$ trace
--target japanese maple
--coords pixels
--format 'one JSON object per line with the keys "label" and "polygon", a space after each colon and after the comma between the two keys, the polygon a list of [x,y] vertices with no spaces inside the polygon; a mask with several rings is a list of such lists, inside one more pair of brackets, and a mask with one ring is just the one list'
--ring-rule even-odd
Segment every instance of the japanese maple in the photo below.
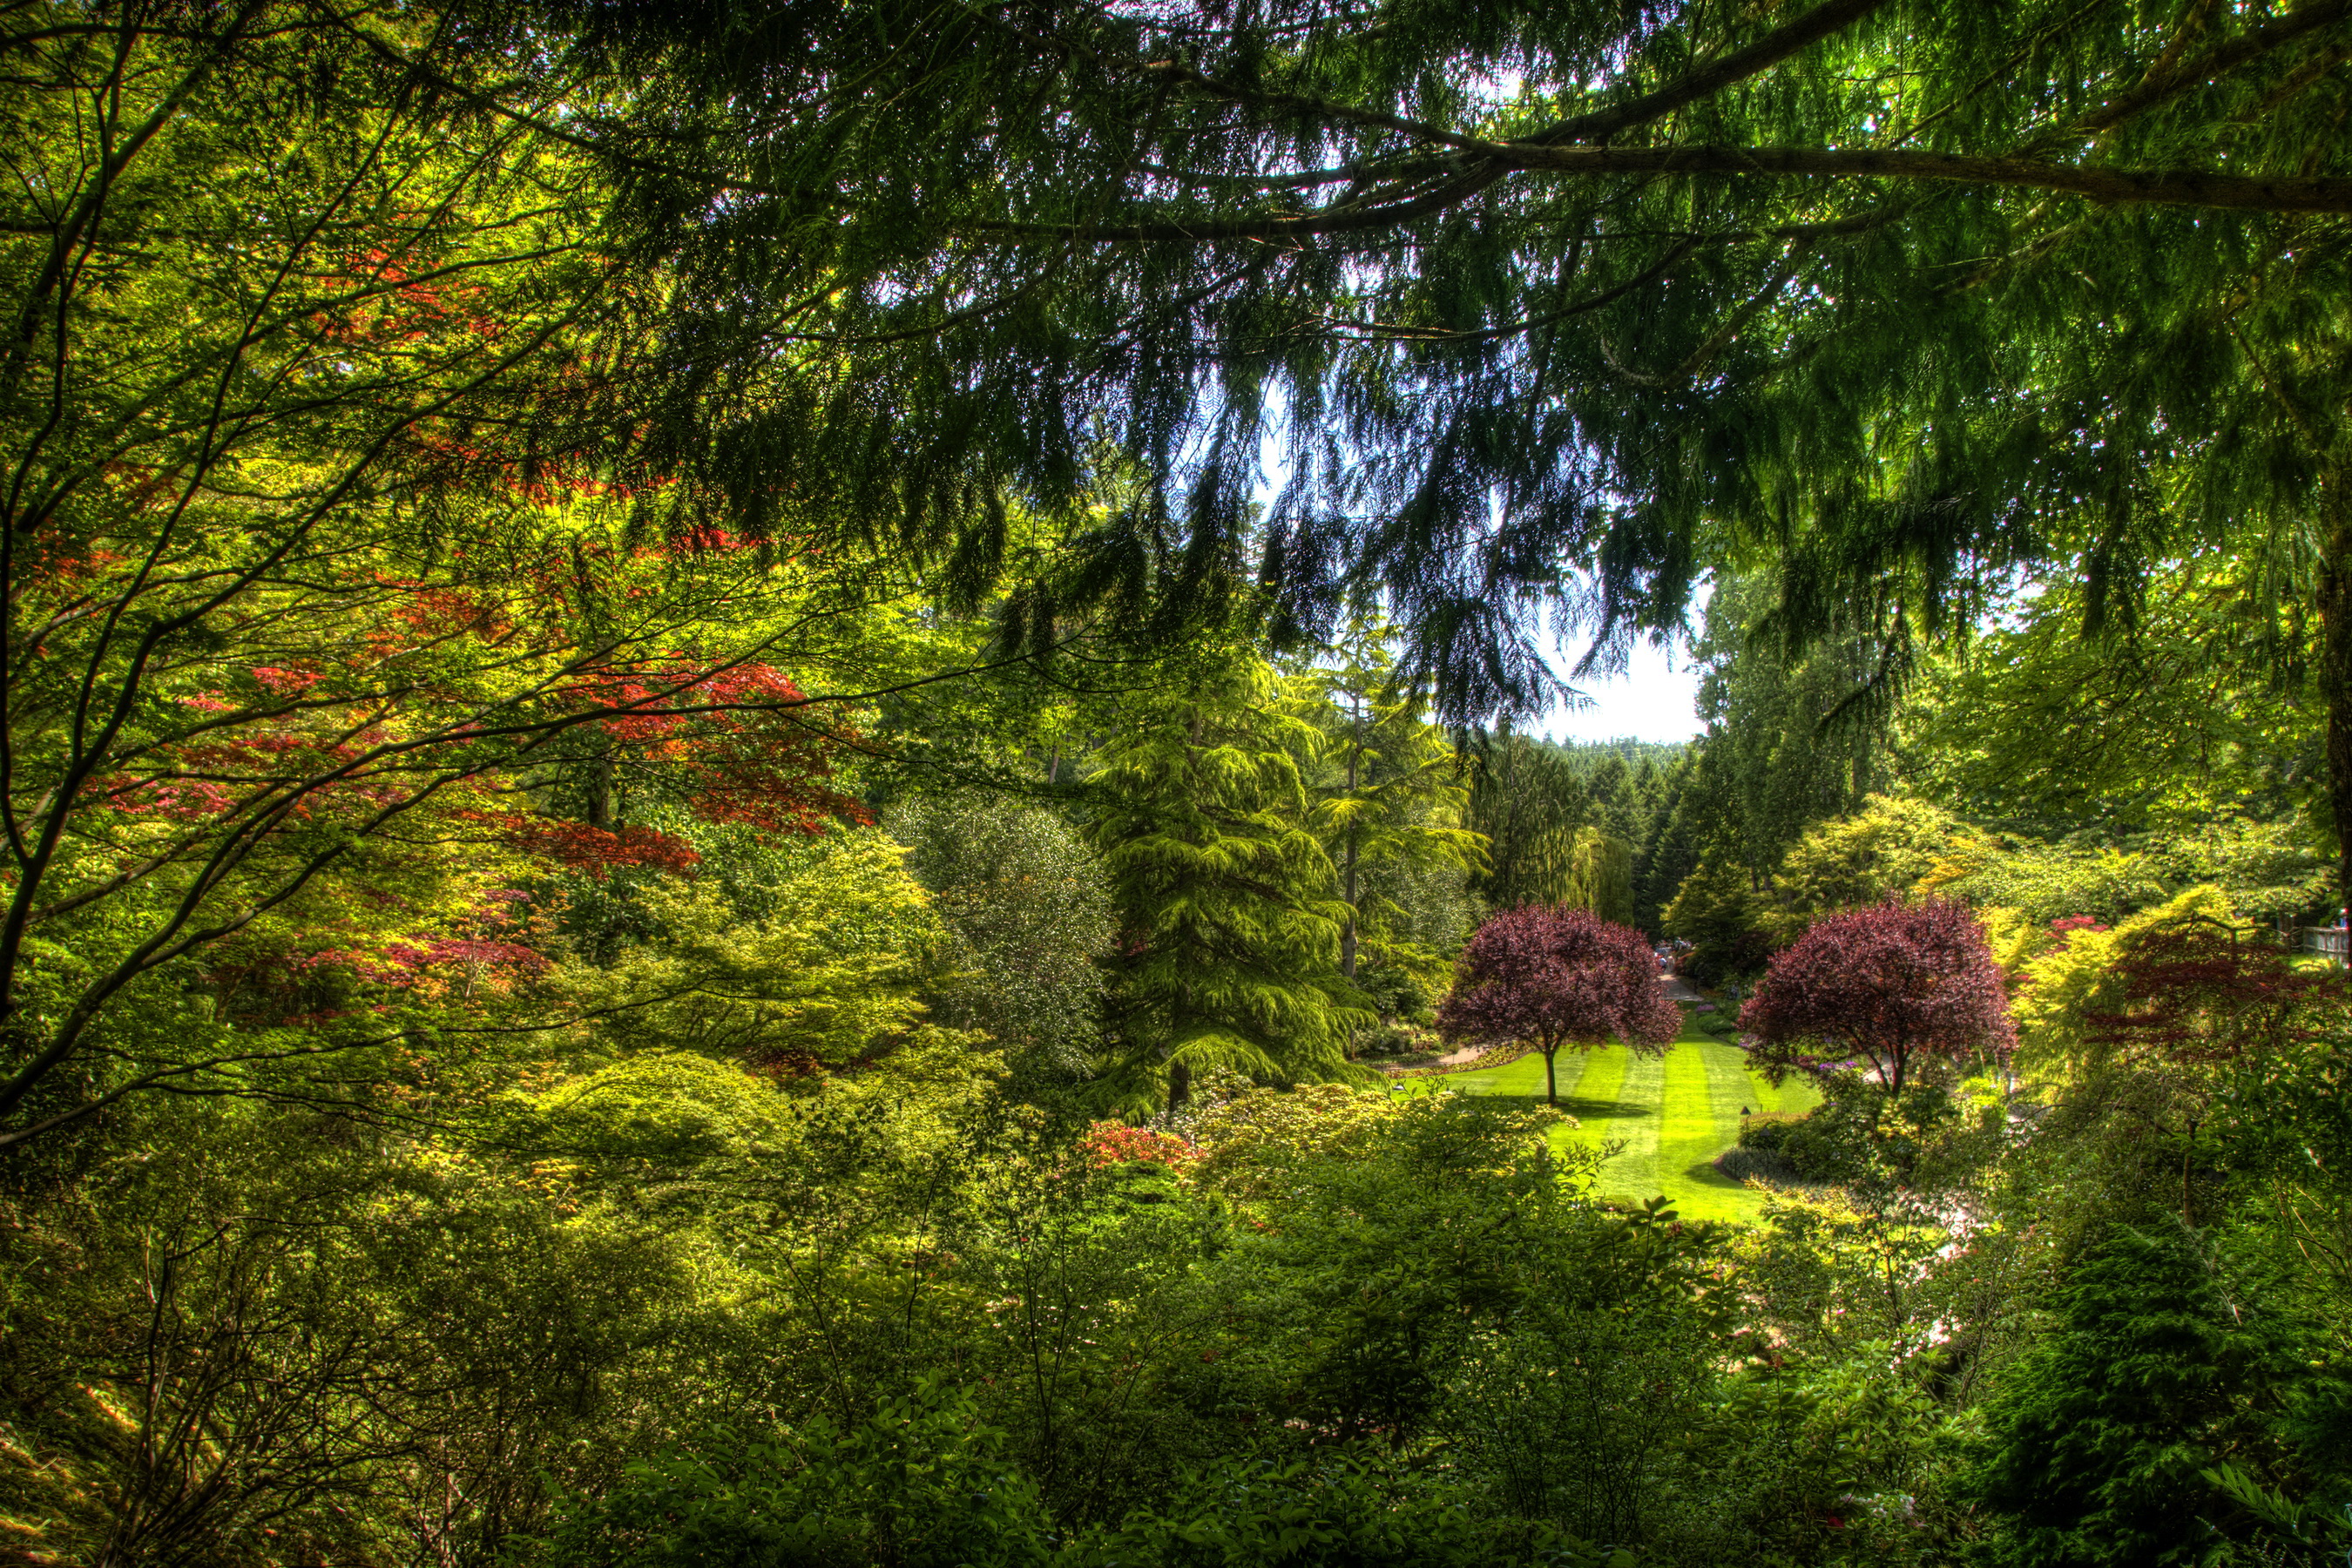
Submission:
{"label": "japanese maple", "polygon": [[1764,981],[1738,1016],[1755,1058],[1771,1070],[1816,1069],[1846,1060],[1866,1060],[1878,1081],[1895,1095],[1916,1078],[1921,1058],[1951,1062],[1984,1055],[2005,1058],[2016,1039],[2002,980],[1979,921],[1963,903],[1932,899],[1916,905],[1894,901],[1825,917],[1770,962]]}
{"label": "japanese maple", "polygon": [[1438,1030],[1452,1044],[1530,1045],[1545,1057],[1548,1102],[1557,1102],[1556,1056],[1567,1045],[1589,1050],[1615,1038],[1639,1052],[1660,1053],[1680,1031],[1680,1011],[1664,995],[1654,954],[1642,932],[1567,906],[1527,905],[1495,915],[1479,927],[1464,952],[1454,991],[1439,1010]]}

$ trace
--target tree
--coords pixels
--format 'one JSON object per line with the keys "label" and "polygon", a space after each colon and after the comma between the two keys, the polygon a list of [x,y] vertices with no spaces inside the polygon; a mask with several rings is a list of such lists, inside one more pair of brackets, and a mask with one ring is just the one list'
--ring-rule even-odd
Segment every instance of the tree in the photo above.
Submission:
{"label": "tree", "polygon": [[2294,1376],[2301,1352],[2288,1326],[2259,1301],[2237,1301],[2185,1227],[2143,1231],[2115,1227],[2087,1249],[2057,1295],[2059,1326],[2011,1371],[1986,1409],[1988,1429],[1965,1483],[1973,1499],[2000,1521],[1988,1561],[2026,1568],[2047,1564],[2164,1564],[2210,1561],[2225,1510],[2210,1471],[2224,1456],[2274,1454],[2280,1431],[2267,1431],[2278,1381]]}
{"label": "tree", "polygon": [[1576,871],[1574,855],[1578,832],[1592,823],[1591,797],[1573,765],[1559,752],[1505,728],[1500,733],[1482,737],[1472,756],[1474,771],[1467,825],[1488,840],[1488,866],[1473,880],[1476,891],[1495,909],[1507,909],[1532,902],[1554,903],[1569,897]]}
{"label": "tree", "polygon": [[1634,911],[1632,847],[1628,842],[1595,826],[1578,829],[1570,853],[1571,875],[1563,904],[1588,910],[1603,920],[1620,923],[1632,921]]}
{"label": "tree", "polygon": [[1352,984],[1367,949],[1375,964],[1401,969],[1424,984],[1447,956],[1412,942],[1407,932],[1415,914],[1384,894],[1429,872],[1456,883],[1485,862],[1482,838],[1460,825],[1468,797],[1461,756],[1427,718],[1426,694],[1396,679],[1386,628],[1360,619],[1325,663],[1291,679],[1300,712],[1321,733],[1307,774],[1313,821],[1336,865],[1340,898],[1349,910],[1340,938],[1340,973]]}
{"label": "tree", "polygon": [[1638,1053],[1660,1054],[1681,1030],[1681,1011],[1664,994],[1654,957],[1642,933],[1577,909],[1530,904],[1497,914],[1482,924],[1465,949],[1455,989],[1439,1010],[1439,1030],[1450,1042],[1490,1045],[1529,1044],[1545,1057],[1548,1102],[1556,1103],[1556,1055],[1570,1044],[1589,1051],[1615,1037]]}
{"label": "tree", "polygon": [[1113,965],[1114,1011],[1129,1048],[1128,1070],[1163,1089],[1169,1106],[1183,1103],[1195,1073],[1221,1066],[1275,1082],[1344,1079],[1356,1074],[1344,1058],[1349,1028],[1378,1022],[1338,971],[1339,942],[1347,919],[1328,853],[1307,824],[1307,802],[1292,745],[1312,745],[1312,731],[1276,708],[1273,672],[1261,662],[1243,658],[1183,694],[1135,701],[1088,783],[1095,812],[1087,833],[1102,858],[1123,923]]}
{"label": "tree", "polygon": [[1964,647],[1929,660],[1897,723],[1914,786],[1969,817],[2052,838],[2071,832],[2136,833],[2233,814],[2325,829],[2326,703],[2309,678],[2318,658],[2317,628],[2305,618],[2256,613],[2283,586],[2261,554],[2213,552],[2153,571],[2135,616],[2111,637],[2086,641],[2078,632],[2089,605],[2082,585],[2060,581],[2009,612]]}
{"label": "tree", "polygon": [[942,1022],[986,1031],[1011,1050],[1036,1053],[1064,1071],[1081,1070],[1099,1044],[1104,985],[1117,918],[1104,870],[1074,826],[1045,807],[966,796],[916,796],[887,810],[884,821],[893,835],[909,846],[909,864],[959,947],[958,975],[937,1009]]}
{"label": "tree", "polygon": [[1751,1054],[1771,1072],[1819,1068],[1853,1057],[1866,1059],[1889,1097],[1899,1097],[1921,1060],[1954,1062],[1975,1057],[2006,1058],[2016,1038],[2002,981],[1981,927],[1966,905],[1931,898],[1916,905],[1895,901],[1825,917],[1770,961],[1758,993],[1742,1007],[1738,1024],[1752,1038]]}
{"label": "tree", "polygon": [[[591,7],[549,5],[583,47],[540,56],[612,96],[594,131],[642,241],[687,259],[679,341],[706,346],[662,415],[685,440],[719,344],[811,343],[835,395],[753,398],[701,468],[743,495],[767,487],[766,451],[839,455],[839,501],[881,494],[877,458],[916,464],[898,509],[909,525],[987,533],[978,497],[943,513],[948,475],[975,468],[1068,494],[1081,453],[1108,432],[1181,502],[1142,509],[1104,538],[1105,563],[1160,547],[1206,563],[1236,547],[1259,447],[1281,409],[1292,479],[1272,510],[1268,575],[1302,622],[1328,613],[1346,578],[1386,592],[1447,717],[1538,702],[1553,683],[1530,634],[1545,615],[1596,634],[1592,664],[1678,622],[1700,572],[1745,557],[1777,577],[1785,638],[1846,637],[1883,650],[1870,684],[1889,690],[1916,637],[1955,624],[2021,567],[2084,582],[2094,631],[2111,607],[2126,619],[2143,567],[2220,540],[2280,563],[2294,607],[2319,612],[2339,844],[2352,850],[2352,426],[2345,424],[2347,258],[2326,237],[2352,203],[2336,61],[2352,23],[2336,6],[2180,6],[2158,25],[2139,0],[2021,0],[1995,13],[1917,0],[1645,11],[1519,1],[1458,16],[1405,5],[1128,6],[1021,16],[894,5],[775,30],[751,10]],[[1591,568],[1591,591],[1559,595],[1564,568]]]}

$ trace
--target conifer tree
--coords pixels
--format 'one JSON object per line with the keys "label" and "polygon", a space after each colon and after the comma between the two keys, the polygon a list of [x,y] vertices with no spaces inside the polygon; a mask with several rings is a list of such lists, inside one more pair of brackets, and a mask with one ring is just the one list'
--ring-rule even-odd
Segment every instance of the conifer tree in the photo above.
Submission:
{"label": "conifer tree", "polygon": [[1115,1010],[1126,1041],[1128,1081],[1156,1086],[1171,1108],[1186,1100],[1192,1077],[1210,1068],[1228,1068],[1275,1083],[1356,1077],[1344,1058],[1349,1029],[1378,1022],[1339,973],[1340,938],[1348,920],[1329,854],[1308,825],[1308,803],[1294,749],[1316,744],[1312,728],[1280,710],[1273,670],[1254,659],[1202,679],[1188,692],[1139,701],[1105,751],[1090,784],[1097,810],[1088,832],[1104,862],[1125,923],[1114,971]]}
{"label": "conifer tree", "polygon": [[1577,834],[1593,823],[1593,805],[1589,790],[1568,760],[1554,750],[1505,728],[1500,733],[1484,739],[1475,754],[1468,826],[1488,839],[1488,866],[1475,880],[1476,889],[1490,906],[1502,910],[1530,902],[1558,903],[1573,893]]}
{"label": "conifer tree", "polygon": [[1297,625],[1327,616],[1345,578],[1387,594],[1446,718],[1530,710],[1557,687],[1535,635],[1545,620],[1594,635],[1588,668],[1678,626],[1703,572],[1749,560],[1773,576],[1784,644],[1828,639],[1873,651],[1863,691],[1892,691],[1920,635],[1962,624],[2021,569],[2083,581],[2088,629],[2128,625],[2147,568],[2214,544],[2262,555],[2283,591],[2249,608],[2284,623],[2317,611],[2333,814],[2352,871],[2352,258],[2336,237],[2352,200],[2345,59],[2352,15],[2337,3],[2149,5],[2143,0],[1829,0],[1779,5],[1268,4],[939,9],[898,0],[775,20],[760,5],[623,6],[547,0],[483,69],[504,80],[520,58],[589,75],[599,107],[587,144],[607,152],[636,252],[677,256],[676,386],[652,405],[652,447],[761,518],[783,504],[847,527],[929,537],[975,569],[1002,556],[1001,484],[1071,500],[1106,436],[1150,473],[1160,498],[1116,518],[1081,584],[1112,591],[1154,551],[1208,569],[1240,548],[1262,444],[1288,445],[1265,574]]}
{"label": "conifer tree", "polygon": [[1297,710],[1319,731],[1316,753],[1310,760],[1308,790],[1314,824],[1335,863],[1340,899],[1348,910],[1340,939],[1339,973],[1353,983],[1362,960],[1423,973],[1441,967],[1443,954],[1419,950],[1398,934],[1410,914],[1381,890],[1381,869],[1436,870],[1459,878],[1485,865],[1484,839],[1461,825],[1467,804],[1466,770],[1442,731],[1428,721],[1426,692],[1398,681],[1385,626],[1360,617],[1326,663],[1292,679]]}

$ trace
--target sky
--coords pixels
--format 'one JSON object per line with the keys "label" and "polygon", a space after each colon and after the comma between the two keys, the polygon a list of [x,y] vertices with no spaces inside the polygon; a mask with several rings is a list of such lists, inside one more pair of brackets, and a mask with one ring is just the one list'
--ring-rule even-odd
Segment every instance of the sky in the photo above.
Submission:
{"label": "sky", "polygon": [[1683,647],[1669,654],[1644,642],[1634,648],[1625,675],[1606,679],[1594,678],[1580,683],[1594,705],[1572,713],[1553,712],[1539,729],[1552,740],[1598,741],[1630,737],[1645,741],[1677,742],[1696,737],[1703,728],[1694,709],[1699,673]]}

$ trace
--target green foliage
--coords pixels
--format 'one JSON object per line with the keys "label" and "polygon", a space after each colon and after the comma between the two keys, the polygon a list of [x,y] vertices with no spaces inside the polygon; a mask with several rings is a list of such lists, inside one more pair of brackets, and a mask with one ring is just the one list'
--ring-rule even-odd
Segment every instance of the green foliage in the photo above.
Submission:
{"label": "green foliage", "polygon": [[1166,1516],[1133,1516],[1121,1528],[1076,1543],[1066,1558],[1070,1568],[1142,1568],[1161,1563],[1201,1568],[1291,1568],[1342,1563],[1368,1568],[1483,1568],[1486,1564],[1551,1568],[1633,1568],[1632,1553],[1593,1547],[1538,1522],[1486,1517],[1465,1490],[1415,1479],[1399,1483],[1366,1462],[1343,1458],[1313,1462],[1235,1461],[1195,1479]]}
{"label": "green foliage", "polygon": [[2220,1456],[2263,1439],[2266,1384],[2288,1372],[2292,1350],[2258,1304],[2232,1300],[2191,1237],[2176,1232],[2118,1229],[2097,1243],[2076,1265],[2059,1298],[2059,1326],[2017,1368],[1988,1409],[1986,1441],[1967,1485],[1981,1505],[2002,1520],[1994,1560],[2020,1563],[2170,1563],[2206,1561],[2216,1542],[2217,1491],[2201,1475]]}
{"label": "green foliage", "polygon": [[741,894],[700,882],[646,888],[640,898],[654,935],[579,982],[583,1006],[603,1016],[599,1031],[614,1048],[628,1052],[688,1050],[791,1072],[844,1066],[885,1051],[925,1016],[920,995],[941,965],[948,937],[929,898],[908,872],[900,847],[878,830],[854,830],[778,845],[767,853],[765,873],[754,885],[764,915],[745,919]]}
{"label": "green foliage", "polygon": [[1331,662],[1293,677],[1286,683],[1293,707],[1320,733],[1320,742],[1305,759],[1312,822],[1333,861],[1339,897],[1349,910],[1340,936],[1339,968],[1344,978],[1360,981],[1360,964],[1397,970],[1423,984],[1441,984],[1447,961],[1475,921],[1465,879],[1485,864],[1484,840],[1461,826],[1468,797],[1465,765],[1440,730],[1427,721],[1426,694],[1397,680],[1386,627],[1359,619],[1329,656]]}
{"label": "green foliage", "polygon": [[2274,923],[2295,923],[2325,910],[2334,895],[2335,868],[2298,824],[2226,817],[2160,834],[2137,835],[2084,844],[2012,841],[1982,850],[1938,874],[1944,889],[1984,905],[2013,908],[2035,924],[2082,915],[2110,924],[2165,902],[2191,888],[2207,884],[2221,889],[2245,916]]}
{"label": "green foliage", "polygon": [[708,1435],[698,1454],[676,1451],[632,1466],[624,1480],[597,1498],[568,1500],[558,1506],[562,1522],[526,1560],[558,1568],[829,1568],[879,1563],[897,1568],[1038,1568],[1051,1560],[1036,1489],[1003,1457],[1004,1434],[982,1426],[969,1394],[928,1386],[912,1396],[887,1401],[845,1431],[819,1415],[772,1444],[750,1441],[724,1430]]}
{"label": "green foliage", "polygon": [[[1904,718],[1906,752],[1918,759],[1918,784],[1942,802],[1974,816],[2059,837],[2070,830],[2124,836],[2213,817],[2290,820],[2321,809],[2323,701],[2299,679],[2314,651],[2315,627],[2298,614],[2283,629],[2260,601],[2278,589],[2261,553],[2193,556],[2152,572],[2135,616],[2094,639],[2080,635],[2090,594],[2082,583],[2060,578],[1954,655],[1933,660]],[[2087,905],[2067,912],[2106,912]]]}
{"label": "green foliage", "polygon": [[1772,872],[1759,928],[1775,945],[1787,946],[1823,915],[1875,905],[1887,898],[1908,896],[1941,867],[1971,858],[1982,842],[1981,836],[1942,811],[1916,800],[1871,795],[1857,812],[1815,826],[1791,846]]}
{"label": "green foliage", "polygon": [[1569,892],[1576,833],[1592,820],[1591,798],[1577,769],[1554,749],[1507,731],[1485,740],[1471,756],[1475,768],[1467,823],[1488,841],[1488,864],[1472,885],[1490,909],[1507,909],[1532,902],[1557,903]]}
{"label": "green foliage", "polygon": [[[2340,5],[1557,4],[1047,7],[21,5],[1,16],[0,367],[0,1528],[27,1558],[130,1567],[505,1563],[1870,1563],[2308,1557],[2352,1486],[2352,1037],[2341,994],[2221,935],[2329,904],[2320,832],[2352,823],[2352,767],[2323,765],[2322,717],[2352,726]],[[2021,1069],[1887,1095],[1834,1075],[1819,1110],[1745,1133],[1816,1179],[1736,1232],[1591,1201],[1600,1150],[1551,1146],[1552,1117],[1350,1088],[1374,1016],[1423,1015],[1483,900],[1670,921],[1706,976],[1743,976],[1822,915],[1927,886],[1977,901],[2028,1039]],[[1432,721],[1522,720],[1556,685],[1533,629],[1596,634],[1575,680],[1675,630],[1706,574],[1706,742],[1679,755],[1490,735],[1462,759]],[[1658,1099],[1657,1167],[1697,1157],[1748,1067],[1717,1047]],[[1180,1101],[1155,1127],[1077,1124],[1074,1105]],[[1288,479],[1263,513],[1250,494],[1269,439]]]}
{"label": "green foliage", "polygon": [[1081,1068],[1097,1049],[1105,971],[1116,916],[1103,872],[1074,828],[1047,810],[963,797],[918,797],[898,804],[886,817],[891,833],[909,847],[909,867],[927,889],[954,943],[953,978],[942,984],[936,1012],[944,1023],[985,1032],[1014,1052],[1034,1052],[1065,1072]]}
{"label": "green foliage", "polygon": [[1727,859],[1700,862],[1661,911],[1665,932],[1691,947],[1681,967],[1696,978],[1709,983],[1748,978],[1762,972],[1770,946],[1759,929],[1760,892],[1750,874]]}
{"label": "green foliage", "polygon": [[2082,926],[2036,937],[2042,951],[2021,964],[2012,1012],[2018,1022],[2021,1060],[2058,1081],[2095,1076],[2108,1065],[2114,1053],[2095,1024],[2096,1017],[2121,1010],[2123,984],[2116,967],[2131,943],[2143,936],[2212,922],[2234,928],[2238,914],[2229,900],[2217,888],[2193,888],[2108,930]]}
{"label": "green foliage", "polygon": [[1165,1085],[1169,1100],[1181,1102],[1192,1074],[1228,1068],[1265,1079],[1293,1081],[1349,1077],[1344,1052],[1349,1029],[1376,1021],[1338,971],[1339,938],[1349,918],[1327,849],[1307,826],[1304,784],[1290,745],[1313,743],[1303,723],[1275,710],[1272,671],[1251,660],[1186,695],[1136,703],[1089,782],[1096,813],[1087,829],[1109,878],[1124,921],[1115,981],[1128,1085]]}

